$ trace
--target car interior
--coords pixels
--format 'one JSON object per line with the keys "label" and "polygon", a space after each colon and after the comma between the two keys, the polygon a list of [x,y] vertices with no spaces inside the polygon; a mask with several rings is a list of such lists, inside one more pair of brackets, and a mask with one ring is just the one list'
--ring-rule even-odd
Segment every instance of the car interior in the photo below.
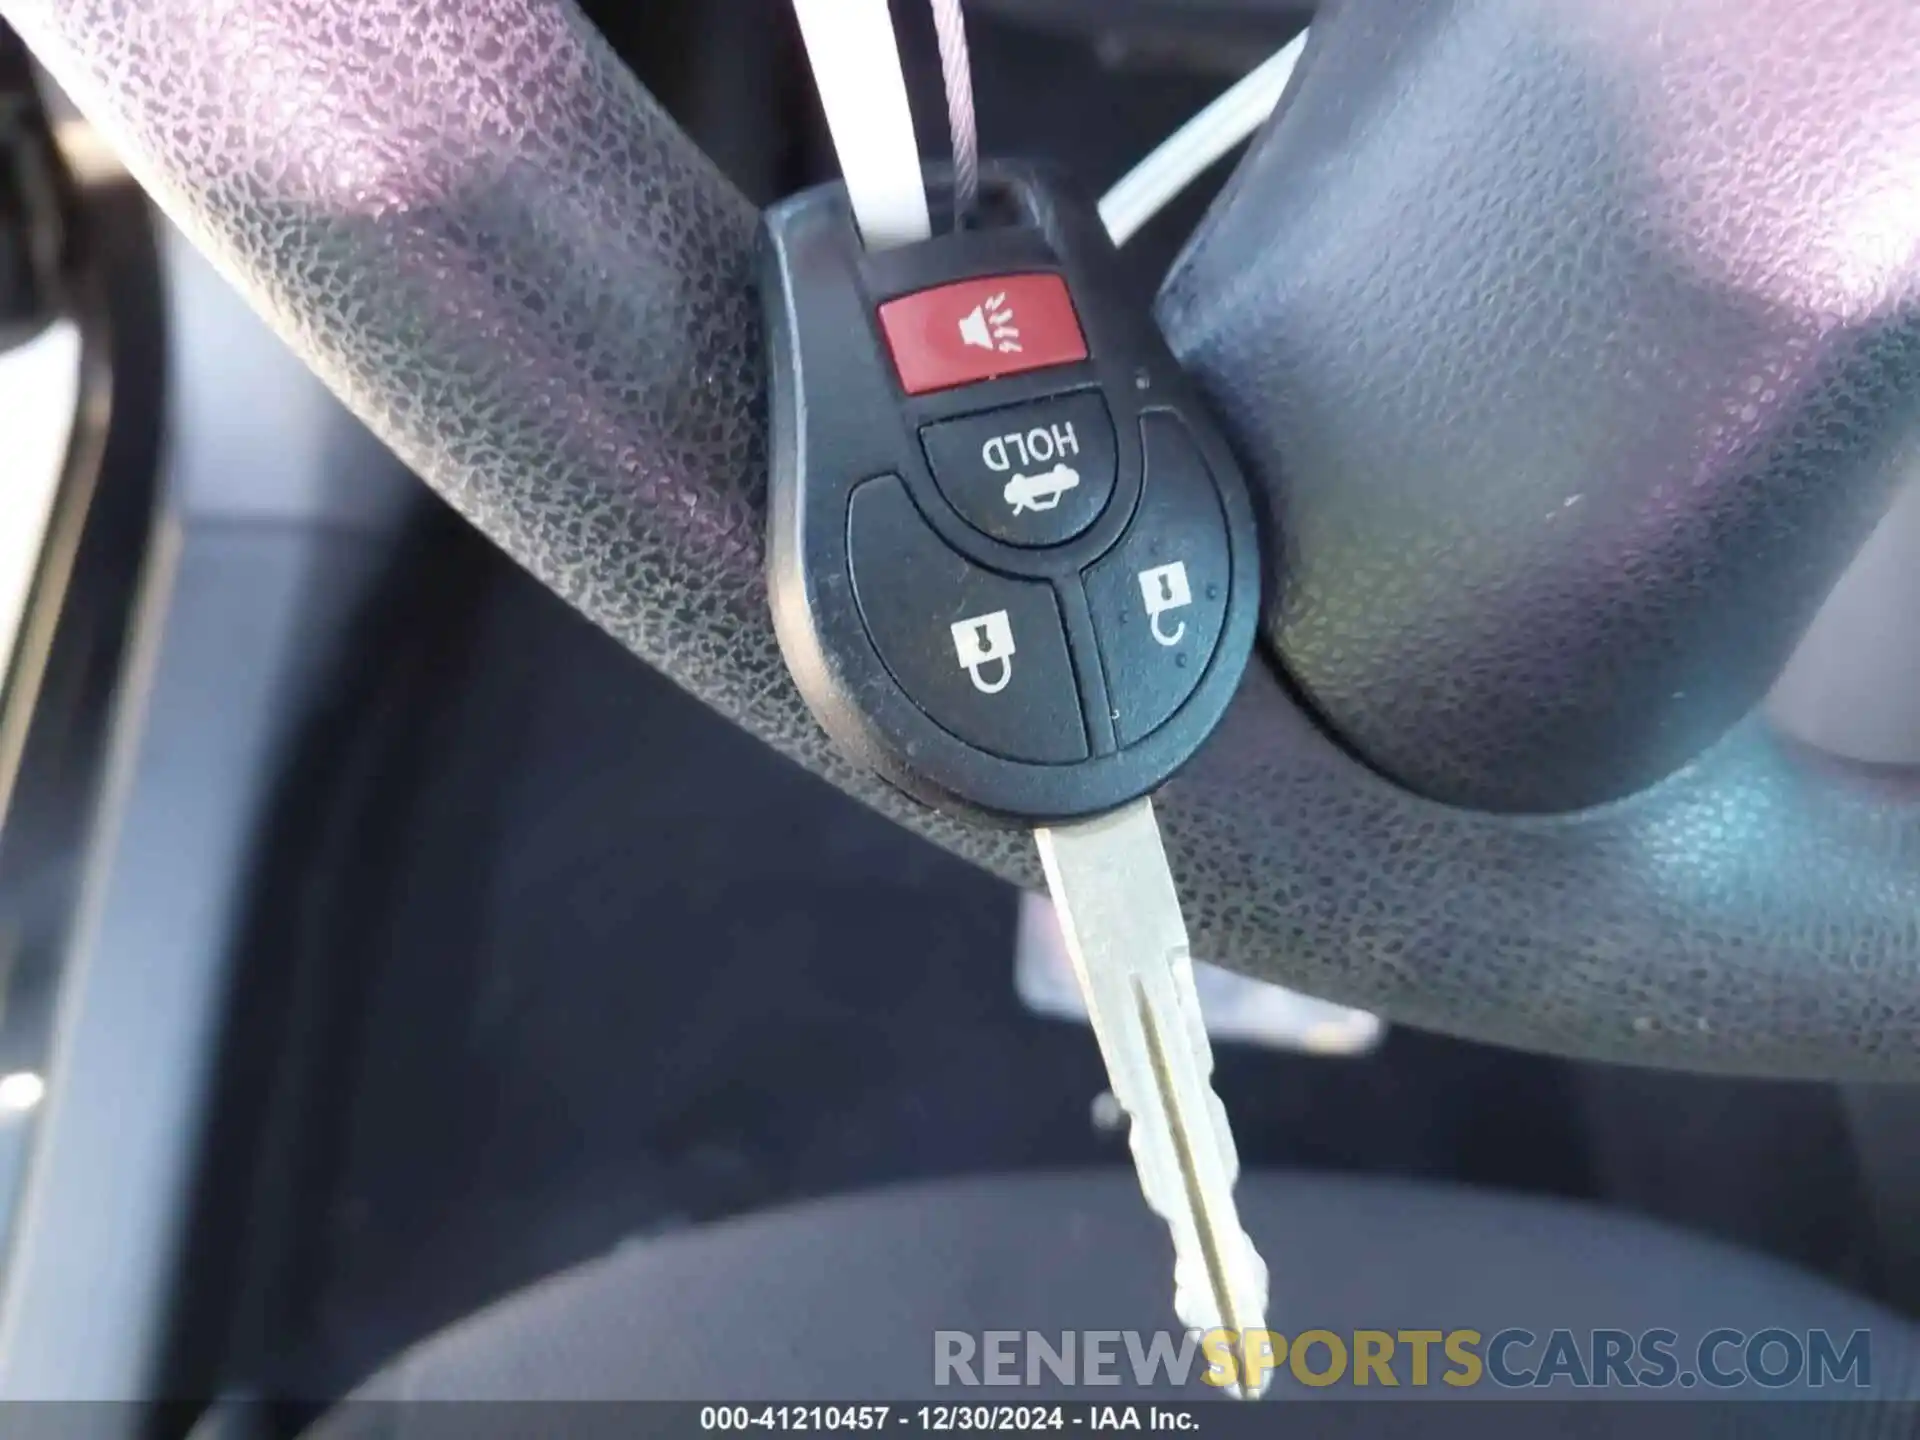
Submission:
{"label": "car interior", "polygon": [[[1094,1399],[1081,1388],[935,1389],[935,1334],[1177,1329],[1168,1228],[1149,1206],[1027,819],[928,801],[836,743],[791,678],[768,598],[770,483],[792,443],[770,381],[764,212],[842,172],[788,0],[0,0],[0,1401],[105,1401],[86,1433],[216,1437],[425,1434],[437,1417],[362,1401]],[[1212,736],[1154,792],[1239,1167],[1238,1212],[1266,1261],[1275,1329],[1568,1329],[1870,1333],[1872,1400],[1911,1400],[1920,1381],[1920,149],[1920,7],[1885,0],[968,0],[964,16],[982,161],[1046,165],[1088,206],[1228,88],[1298,41],[1278,105],[1111,253],[1114,305],[1153,323],[1245,477],[1261,576],[1250,659]],[[919,152],[935,174],[952,159],[936,5],[890,0]],[[1023,524],[1077,505],[1065,451],[993,481]],[[1332,1407],[1310,1433],[1369,1433],[1371,1410]],[[1840,1407],[1799,1412],[1798,1433],[1853,1434]],[[1570,1404],[1525,1432],[1597,1434]]]}

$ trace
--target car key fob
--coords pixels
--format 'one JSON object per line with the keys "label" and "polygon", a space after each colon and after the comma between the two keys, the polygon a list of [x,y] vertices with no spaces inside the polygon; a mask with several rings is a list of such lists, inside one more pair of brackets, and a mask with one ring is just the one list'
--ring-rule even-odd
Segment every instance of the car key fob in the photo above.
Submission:
{"label": "car key fob", "polygon": [[780,646],[808,705],[831,737],[898,787],[932,805],[1028,824],[1103,813],[1152,791],[1199,748],[1231,702],[1256,636],[1260,575],[1255,518],[1239,469],[1145,308],[1124,298],[1113,248],[1093,206],[1043,170],[1001,165],[984,176],[986,222],[892,250],[864,249],[840,184],[817,187],[775,206],[765,217],[761,280],[771,365],[770,593]]}
{"label": "car key fob", "polygon": [[1264,1320],[1270,1274],[1236,1210],[1237,1152],[1213,1072],[1183,915],[1150,793],[1203,744],[1232,698],[1252,647],[1260,602],[1255,520],[1240,476],[1145,310],[1124,300],[1108,239],[1095,210],[1035,171],[1004,169],[986,177],[990,223],[887,250],[863,249],[839,185],[805,193],[768,214],[763,291],[773,374],[770,593],[783,655],[811,709],[842,747],[929,805],[1033,824],[1036,846],[1149,1208],[1167,1222],[1174,1252],[1174,1311],[1184,1329],[1239,1337],[1218,1382],[1240,1395],[1260,1394],[1272,1374]]}

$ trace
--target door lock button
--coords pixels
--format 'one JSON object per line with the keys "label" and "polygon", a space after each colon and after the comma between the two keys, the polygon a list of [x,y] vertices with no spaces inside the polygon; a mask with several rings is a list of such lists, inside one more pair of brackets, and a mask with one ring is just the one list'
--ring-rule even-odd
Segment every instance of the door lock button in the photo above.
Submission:
{"label": "door lock button", "polygon": [[926,523],[898,478],[884,475],[861,484],[849,501],[848,562],[858,607],[876,650],[905,693],[939,726],[978,748],[1013,760],[1064,764],[1087,758],[1089,749],[1063,623],[1051,585],[1012,579],[977,566],[949,547]]}

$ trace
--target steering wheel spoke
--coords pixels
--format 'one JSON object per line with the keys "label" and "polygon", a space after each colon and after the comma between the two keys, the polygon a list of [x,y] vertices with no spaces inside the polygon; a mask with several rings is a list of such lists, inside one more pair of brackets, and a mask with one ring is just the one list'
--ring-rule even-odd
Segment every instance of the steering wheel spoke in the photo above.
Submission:
{"label": "steering wheel spoke", "polygon": [[[1910,438],[1920,375],[1920,115],[1910,100],[1920,32],[1907,0],[1758,9],[1726,0],[1544,5],[1354,0],[1326,18],[1280,114],[1169,286],[1162,313],[1268,491],[1281,602],[1269,627],[1280,664],[1251,673],[1221,734],[1159,800],[1199,954],[1243,970],[1433,1028],[1572,1054],[1778,1075],[1920,1075],[1920,807],[1902,786],[1805,759],[1745,715],[1889,494]],[[476,525],[588,617],[727,716],[872,805],[1018,882],[1038,880],[1026,837],[931,815],[836,757],[785,678],[763,593],[766,417],[750,258],[756,216],[564,0],[0,0],[4,13],[166,209],[360,416]]]}

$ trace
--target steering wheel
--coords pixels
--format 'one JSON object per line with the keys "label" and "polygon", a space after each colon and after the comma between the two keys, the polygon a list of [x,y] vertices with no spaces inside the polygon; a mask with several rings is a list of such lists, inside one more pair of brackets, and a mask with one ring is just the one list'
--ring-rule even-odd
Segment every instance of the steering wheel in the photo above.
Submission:
{"label": "steering wheel", "polygon": [[[1920,8],[1905,0],[1348,0],[1321,16],[1285,100],[1162,288],[1160,321],[1221,417],[1267,510],[1267,640],[1219,734],[1158,800],[1199,956],[1404,1022],[1569,1055],[1774,1075],[1920,1076],[1920,795],[1911,779],[1818,757],[1773,733],[1755,708],[1914,460],[1920,377]],[[6,16],[159,201],[377,434],[490,537],[579,610],[729,719],[889,816],[1021,884],[1039,878],[1027,836],[934,815],[839,758],[802,707],[775,646],[762,571],[768,428],[751,260],[757,216],[563,0],[4,0]]]}

